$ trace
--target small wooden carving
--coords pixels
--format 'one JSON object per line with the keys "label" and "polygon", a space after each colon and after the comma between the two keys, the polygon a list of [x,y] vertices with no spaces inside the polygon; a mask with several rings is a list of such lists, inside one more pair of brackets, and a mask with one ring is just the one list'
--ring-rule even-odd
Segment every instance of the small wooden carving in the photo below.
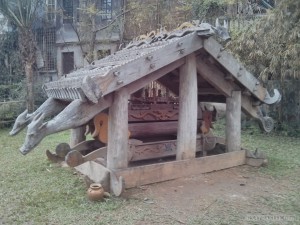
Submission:
{"label": "small wooden carving", "polygon": [[96,139],[97,139],[103,143],[107,144],[108,138],[108,115],[105,113],[101,113],[97,115],[96,115],[93,120],[94,125],[95,129],[93,133],[92,132],[92,137]]}

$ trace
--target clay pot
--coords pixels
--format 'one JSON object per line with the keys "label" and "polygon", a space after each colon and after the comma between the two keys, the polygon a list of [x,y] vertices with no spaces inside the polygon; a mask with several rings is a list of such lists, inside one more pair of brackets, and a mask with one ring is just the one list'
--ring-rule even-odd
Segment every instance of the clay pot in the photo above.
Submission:
{"label": "clay pot", "polygon": [[102,199],[103,199],[104,195],[104,190],[101,184],[93,183],[92,183],[89,188],[87,192],[88,199],[92,201],[98,201]]}

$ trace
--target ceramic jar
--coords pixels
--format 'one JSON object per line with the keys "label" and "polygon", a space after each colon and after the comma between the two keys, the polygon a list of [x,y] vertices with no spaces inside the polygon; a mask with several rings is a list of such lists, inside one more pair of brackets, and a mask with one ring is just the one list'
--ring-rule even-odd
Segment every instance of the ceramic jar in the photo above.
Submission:
{"label": "ceramic jar", "polygon": [[101,200],[104,196],[104,190],[101,184],[96,183],[92,183],[89,188],[87,192],[88,199],[92,201],[97,201]]}

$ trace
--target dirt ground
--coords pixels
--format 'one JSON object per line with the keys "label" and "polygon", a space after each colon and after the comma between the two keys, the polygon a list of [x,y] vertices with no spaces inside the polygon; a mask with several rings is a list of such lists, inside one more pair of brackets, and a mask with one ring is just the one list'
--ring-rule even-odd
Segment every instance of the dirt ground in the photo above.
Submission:
{"label": "dirt ground", "polygon": [[123,197],[129,200],[137,200],[137,204],[131,209],[143,211],[145,216],[135,224],[202,224],[208,225],[213,224],[279,224],[299,224],[294,214],[287,214],[285,210],[278,210],[278,207],[273,207],[273,204],[277,204],[281,198],[286,198],[285,194],[290,189],[290,184],[283,180],[276,180],[269,176],[258,172],[258,168],[251,167],[246,165],[220,171],[169,181],[127,190]]}

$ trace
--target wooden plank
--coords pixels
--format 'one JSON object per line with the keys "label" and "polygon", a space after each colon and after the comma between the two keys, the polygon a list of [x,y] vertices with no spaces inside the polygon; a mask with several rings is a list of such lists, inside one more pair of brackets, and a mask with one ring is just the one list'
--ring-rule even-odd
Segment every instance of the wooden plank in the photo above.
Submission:
{"label": "wooden plank", "polygon": [[198,90],[198,94],[201,95],[220,95],[220,92],[217,90],[213,88],[199,88]]}
{"label": "wooden plank", "polygon": [[241,148],[241,91],[232,91],[232,95],[231,97],[227,97],[226,102],[226,126],[225,130],[226,140],[226,148],[227,152],[230,151],[239,151]]}
{"label": "wooden plank", "polygon": [[94,75],[89,75],[95,84],[99,86],[101,90],[103,95],[105,95],[119,89],[119,88],[127,85],[157,70],[164,67],[177,60],[183,58],[188,55],[202,48],[203,46],[203,40],[198,37],[197,33],[193,33],[170,43],[155,50],[149,53],[144,56],[112,70],[104,76]]}
{"label": "wooden plank", "polygon": [[75,167],[75,169],[81,173],[82,174],[88,177],[92,182],[99,183],[102,185],[105,191],[109,191],[110,187],[110,171],[105,167],[95,162],[91,161],[88,161],[84,163]]}
{"label": "wooden plank", "polygon": [[114,170],[115,174],[119,177],[122,176],[125,181],[125,187],[128,188],[137,187],[142,185],[165,181],[187,176],[196,175],[200,174],[228,168],[245,164],[246,156],[245,150],[244,150],[215,155],[199,158],[176,161],[163,163],[154,164],[143,166],[134,167],[121,170]]}
{"label": "wooden plank", "polygon": [[109,110],[108,129],[108,143],[107,147],[108,151],[107,156],[107,165],[108,169],[115,169],[126,168],[128,164],[127,154],[128,152],[128,103],[129,95],[126,88],[122,88],[114,93],[114,100]]}
{"label": "wooden plank", "polygon": [[128,113],[129,122],[137,122],[158,121],[177,121],[178,119],[178,107],[177,103],[176,105],[172,103],[168,104],[167,103],[157,104],[145,104],[142,103],[138,104],[130,104],[129,107],[129,115]]}
{"label": "wooden plank", "polygon": [[180,68],[180,72],[179,101],[179,117],[178,121],[177,144],[177,148],[176,159],[179,160],[193,158],[195,157],[196,149],[197,122],[198,101],[197,100],[197,79],[196,62],[196,58],[194,54],[192,54],[186,57],[186,63]]}
{"label": "wooden plank", "polygon": [[153,81],[154,81],[160,78],[176,69],[181,66],[185,63],[185,58],[181,58],[181,59],[175,61],[163,67],[158,70],[153,72],[142,78],[127,85],[126,87],[128,90],[129,94],[131,94],[135,92],[144,87]]}
{"label": "wooden plank", "polygon": [[[131,162],[143,160],[162,158],[176,155],[177,144],[177,140],[169,140],[150,142],[144,143],[141,141],[133,139],[129,139],[129,150],[128,161]],[[97,149],[86,155],[82,155],[79,151],[75,150],[70,151],[66,156],[65,160],[70,167],[74,167],[79,165],[85,162],[95,160],[101,158],[106,162],[107,156],[107,147],[102,147]],[[217,143],[221,144],[225,144],[225,138],[216,137],[211,134],[205,135],[198,135],[197,139],[197,143],[196,152],[205,151],[209,151],[213,149]]]}
{"label": "wooden plank", "polygon": [[138,123],[130,123],[129,126],[129,130],[131,134],[130,138],[134,138],[149,137],[167,135],[176,135],[177,131],[178,123],[178,121],[169,121],[165,122],[158,122]]}
{"label": "wooden plank", "polygon": [[[151,159],[155,159],[173,156],[177,155],[176,154],[177,144],[177,140],[169,140],[165,141],[160,141],[137,144],[134,144],[130,145],[130,152],[131,158],[128,160],[132,162],[137,161]],[[211,150],[215,147],[216,143],[221,143],[225,142],[221,138],[208,135],[206,136],[200,136],[197,138],[196,145],[196,150],[197,152],[204,151],[202,150],[207,151]],[[221,141],[219,142],[216,141]]]}
{"label": "wooden plank", "polygon": [[73,129],[71,129],[70,140],[70,146],[71,148],[78,144],[79,143],[83,142],[84,140],[85,142],[85,126],[81,126]]}
{"label": "wooden plank", "polygon": [[265,98],[267,94],[267,90],[261,85],[260,81],[256,78],[249,72],[243,67],[241,65],[230,53],[225,50],[224,49],[216,40],[212,38],[207,38],[209,39],[204,40],[204,49],[230,73],[245,87],[255,96],[260,100],[263,101]]}
{"label": "wooden plank", "polygon": [[[224,79],[224,74],[213,65],[206,60],[205,62],[201,57],[197,57],[197,70],[200,75],[212,85],[221,93],[225,96],[227,97],[231,96],[231,92],[234,90],[241,90],[238,86],[231,82]],[[254,118],[258,118],[257,111],[258,111],[258,107],[257,106],[253,106],[252,102],[252,98],[250,96],[242,95],[242,108],[243,112],[250,116]]]}
{"label": "wooden plank", "polygon": [[179,75],[175,73],[175,71],[172,72],[167,75],[162,77],[161,78],[157,80],[176,95],[178,96],[179,94]]}

